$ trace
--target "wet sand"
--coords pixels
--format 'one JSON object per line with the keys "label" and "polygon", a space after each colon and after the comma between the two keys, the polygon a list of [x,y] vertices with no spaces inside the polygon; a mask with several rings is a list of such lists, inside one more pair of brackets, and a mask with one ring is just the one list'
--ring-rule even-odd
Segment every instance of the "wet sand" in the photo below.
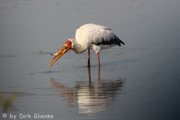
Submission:
{"label": "wet sand", "polygon": [[[37,113],[41,117],[49,114],[50,119],[76,120],[83,119],[114,119],[137,120],[142,119],[149,120],[156,119],[160,120],[169,119],[180,119],[179,113],[180,109],[180,78],[179,74],[180,68],[180,48],[179,25],[180,17],[178,13],[180,1],[176,1],[172,2],[167,0],[161,1],[118,1],[106,2],[102,1],[92,2],[72,1],[73,5],[66,1],[60,2],[55,1],[51,2],[47,1],[20,1],[1,2],[0,7],[1,8],[0,15],[1,16],[0,29],[1,33],[0,38],[1,42],[0,47],[0,92],[5,96],[15,93],[17,94],[16,99],[12,101],[14,108],[13,110],[7,110],[7,119],[10,119],[10,115],[17,115],[17,119],[28,114],[31,115],[31,119],[35,119]],[[50,68],[48,64],[52,58],[51,53],[57,52],[68,38],[74,37],[75,30],[81,25],[90,22],[110,26],[116,34],[124,41],[126,45],[121,47],[117,46],[106,50],[102,50],[100,54],[101,66],[99,70],[96,54],[91,49],[91,66],[89,70],[86,66],[87,60],[87,51],[78,55],[71,51],[68,52]],[[3,107],[0,107],[0,111],[3,111]],[[67,9],[68,4],[71,9]],[[109,10],[105,12],[105,8]],[[1,119],[3,119],[2,112]]]}

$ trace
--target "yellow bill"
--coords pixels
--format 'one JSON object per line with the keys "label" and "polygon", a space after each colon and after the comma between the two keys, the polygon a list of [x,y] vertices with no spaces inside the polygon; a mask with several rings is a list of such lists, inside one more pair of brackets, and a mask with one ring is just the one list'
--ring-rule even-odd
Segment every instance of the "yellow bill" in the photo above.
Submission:
{"label": "yellow bill", "polygon": [[[64,45],[60,50],[50,62],[49,64],[51,68],[55,62],[67,52],[70,48],[71,47],[67,44],[64,44]],[[56,58],[57,58],[57,59],[56,60]]]}

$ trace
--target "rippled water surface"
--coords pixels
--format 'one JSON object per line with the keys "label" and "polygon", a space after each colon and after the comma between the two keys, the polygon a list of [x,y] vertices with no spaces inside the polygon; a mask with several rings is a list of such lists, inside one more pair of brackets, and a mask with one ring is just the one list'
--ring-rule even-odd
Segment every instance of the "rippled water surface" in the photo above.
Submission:
{"label": "rippled water surface", "polygon": [[[1,119],[13,119],[11,115],[16,115],[16,120],[23,119],[40,119],[69,120],[90,119],[107,120],[111,119],[116,120],[179,120],[180,102],[180,77],[179,73],[180,69],[180,17],[179,13],[180,9],[180,0],[115,0],[107,1],[103,0],[91,1],[72,0],[68,1],[46,0],[0,0],[0,93],[0,103]],[[72,51],[68,52],[50,68],[48,65],[52,58],[51,53],[57,52],[68,38],[73,38],[77,28],[86,23],[94,23],[104,25],[112,28],[114,33],[118,35],[120,39],[124,41],[126,45],[119,47],[117,46],[106,50],[102,50],[100,54],[101,66],[99,69],[96,54],[91,49],[91,67],[87,69],[87,51],[81,54],[76,54]]]}

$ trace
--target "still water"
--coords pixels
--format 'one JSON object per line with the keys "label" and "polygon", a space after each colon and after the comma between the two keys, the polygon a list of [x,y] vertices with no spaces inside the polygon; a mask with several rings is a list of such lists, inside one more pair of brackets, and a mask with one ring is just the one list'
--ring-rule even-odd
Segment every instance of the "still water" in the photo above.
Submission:
{"label": "still water", "polygon": [[[64,1],[52,0],[0,0],[0,93],[0,103],[1,119],[11,120],[16,117],[16,120],[35,119],[71,120],[90,119],[107,120],[111,119],[116,120],[179,120],[180,102],[180,77],[179,73],[180,69],[180,17],[179,13],[180,9],[180,0],[110,0],[112,1],[100,0],[93,1],[71,0]],[[78,55],[71,51],[67,53],[50,68],[48,64],[52,58],[51,53],[57,52],[68,38],[73,38],[77,27],[87,23],[93,23],[107,26],[112,28],[115,34],[127,44],[121,47],[116,46],[110,49],[101,51],[100,55],[101,63],[101,68],[98,67],[95,51],[91,51],[91,66],[88,70],[86,66],[87,62],[87,51]],[[8,105],[3,104],[9,100]]]}

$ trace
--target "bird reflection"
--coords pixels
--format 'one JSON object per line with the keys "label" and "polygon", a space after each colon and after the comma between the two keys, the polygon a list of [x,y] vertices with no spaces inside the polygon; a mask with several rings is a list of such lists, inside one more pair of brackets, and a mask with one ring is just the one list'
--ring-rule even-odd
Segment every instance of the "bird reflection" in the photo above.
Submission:
{"label": "bird reflection", "polygon": [[120,94],[124,83],[124,79],[123,81],[120,77],[118,80],[105,80],[101,79],[100,81],[100,70],[99,68],[98,75],[98,80],[93,82],[91,82],[91,76],[90,67],[88,68],[89,78],[89,82],[85,81],[77,81],[74,86],[76,87],[68,87],[65,85],[59,82],[57,82],[57,80],[53,78],[50,78],[50,84],[52,85],[52,89],[59,93],[60,96],[64,98],[68,102],[68,106],[78,106],[79,110],[79,113],[94,113],[101,112],[107,110],[107,109],[111,102],[112,103],[116,96]]}
{"label": "bird reflection", "polygon": [[[91,76],[90,67],[88,67],[89,80],[89,85],[91,85]],[[100,81],[100,65],[98,68],[98,84]]]}

